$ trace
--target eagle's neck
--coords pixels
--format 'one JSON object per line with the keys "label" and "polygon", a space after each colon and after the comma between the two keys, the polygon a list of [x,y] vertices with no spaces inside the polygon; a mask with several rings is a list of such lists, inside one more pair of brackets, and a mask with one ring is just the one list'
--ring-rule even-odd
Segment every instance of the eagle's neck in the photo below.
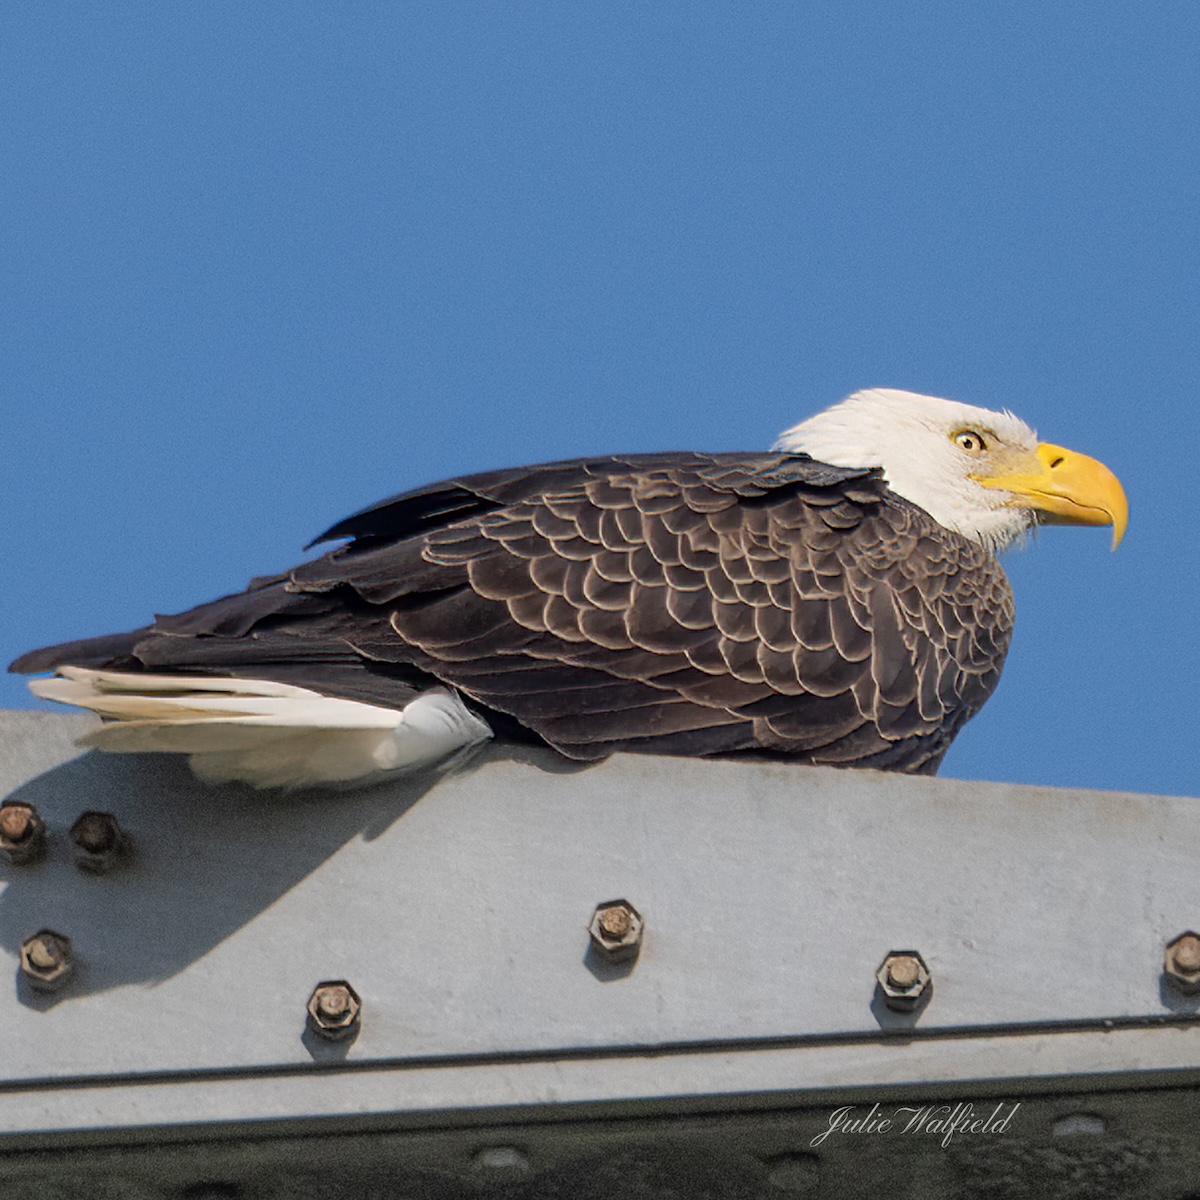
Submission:
{"label": "eagle's neck", "polygon": [[819,461],[843,468],[878,468],[892,491],[924,510],[939,524],[997,553],[1024,540],[1036,521],[1028,509],[1010,506],[1008,493],[983,488],[968,476],[945,428],[933,426],[901,408],[899,415],[892,406],[843,403],[801,423],[779,436],[775,449],[804,453]]}

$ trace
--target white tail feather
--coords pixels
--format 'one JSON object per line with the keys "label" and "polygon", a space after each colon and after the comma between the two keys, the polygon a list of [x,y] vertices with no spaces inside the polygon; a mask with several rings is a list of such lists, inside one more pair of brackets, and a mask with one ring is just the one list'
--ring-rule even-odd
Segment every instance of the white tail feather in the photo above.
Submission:
{"label": "white tail feather", "polygon": [[79,744],[111,752],[164,752],[188,754],[193,771],[206,782],[245,782],[260,788],[296,788],[367,783],[377,777],[435,764],[492,736],[492,730],[449,689],[435,688],[420,695],[401,710],[384,708],[271,681],[158,676],[65,667],[53,678],[31,681],[29,687],[38,696],[90,709],[106,719],[106,725],[80,739]]}
{"label": "white tail feather", "polygon": [[313,695],[318,694],[297,686],[273,681],[223,677],[158,675],[64,666],[57,669],[55,678],[30,680],[29,687],[35,692],[62,679],[85,683],[95,691],[138,694],[147,696],[164,694],[191,695],[208,692],[263,696]]}

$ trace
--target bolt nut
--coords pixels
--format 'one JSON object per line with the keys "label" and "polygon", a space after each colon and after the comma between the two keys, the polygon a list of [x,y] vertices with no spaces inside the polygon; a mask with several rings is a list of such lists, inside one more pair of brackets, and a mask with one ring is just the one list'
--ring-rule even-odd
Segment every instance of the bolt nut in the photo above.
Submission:
{"label": "bolt nut", "polygon": [[39,991],[51,992],[59,989],[67,980],[73,971],[75,963],[70,939],[66,936],[44,928],[24,940],[20,947],[20,970],[33,988]]}
{"label": "bolt nut", "polygon": [[94,874],[107,873],[119,864],[128,852],[128,841],[113,814],[95,811],[87,811],[80,815],[70,829],[70,837],[75,849],[76,867]]}
{"label": "bolt nut", "polygon": [[328,1040],[340,1040],[357,1031],[360,1023],[362,1004],[360,997],[347,981],[340,980],[318,982],[307,1003],[308,1023],[313,1032]]}
{"label": "bolt nut", "polygon": [[597,905],[588,928],[593,946],[611,961],[624,961],[634,958],[640,951],[645,925],[644,919],[626,899],[616,899]]}
{"label": "bolt nut", "polygon": [[1179,992],[1190,993],[1200,991],[1200,935],[1190,929],[1179,935],[1166,945],[1164,953],[1164,973]]}
{"label": "bolt nut", "polygon": [[928,991],[931,983],[931,976],[927,966],[920,954],[914,950],[890,951],[876,971],[876,979],[886,1005],[891,1010],[901,1012],[912,1012]]}
{"label": "bolt nut", "polygon": [[44,853],[46,844],[46,830],[45,825],[34,805],[19,801],[8,801],[0,806],[0,851],[15,865],[23,865],[37,860]]}

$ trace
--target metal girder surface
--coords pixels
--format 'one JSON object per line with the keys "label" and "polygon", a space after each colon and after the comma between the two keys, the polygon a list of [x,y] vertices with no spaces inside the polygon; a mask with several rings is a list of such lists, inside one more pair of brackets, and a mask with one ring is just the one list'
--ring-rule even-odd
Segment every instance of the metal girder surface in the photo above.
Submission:
{"label": "metal girder surface", "polygon": [[[313,1120],[410,1122],[470,1112],[560,1111],[563,1106],[741,1104],[754,1095],[833,1100],[882,1088],[967,1093],[986,1084],[1011,1096],[1135,1085],[1191,1088],[1200,1069],[1197,999],[1163,979],[1163,945],[1200,921],[1192,867],[1200,855],[1195,799],[1059,790],[791,766],[622,756],[582,769],[547,754],[490,748],[461,772],[340,795],[278,796],[198,785],[178,760],[80,755],[71,745],[89,720],[31,712],[0,715],[0,796],[36,805],[50,836],[41,862],[7,866],[0,904],[0,949],[10,960],[0,1101],[0,1148],[84,1135],[178,1136],[180,1130]],[[78,870],[67,832],[82,810],[114,812],[131,840],[131,854],[107,875]],[[306,1028],[305,1005],[317,981],[347,979],[363,1001],[357,1037],[328,1043]],[[59,992],[33,991],[17,967],[20,944],[42,928],[70,936],[77,969]],[[638,957],[613,963],[589,945],[588,925],[598,903],[627,898],[646,921]],[[875,978],[885,954],[917,950],[932,980],[913,1012],[889,1010]]]}

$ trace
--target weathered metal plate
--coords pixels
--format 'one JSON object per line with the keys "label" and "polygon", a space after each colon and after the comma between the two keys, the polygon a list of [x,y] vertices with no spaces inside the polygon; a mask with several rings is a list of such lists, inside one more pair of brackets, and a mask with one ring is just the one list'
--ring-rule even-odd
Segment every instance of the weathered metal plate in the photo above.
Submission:
{"label": "weathered metal plate", "polygon": [[[681,1200],[800,1200],[963,1200],[1157,1200],[1192,1196],[1200,1168],[1200,1102],[1196,1094],[1161,1088],[1025,1098],[1002,1134],[943,1134],[920,1127],[904,1132],[906,1113],[887,1131],[832,1135],[813,1146],[828,1125],[832,1105],[778,1101],[733,1105],[707,1112],[692,1105],[599,1112],[564,1107],[538,1114],[503,1112],[402,1128],[360,1120],[357,1131],[328,1122],[195,1131],[190,1141],[56,1143],[52,1154],[31,1146],[0,1157],[5,1200],[387,1200]],[[959,1092],[929,1098],[876,1092],[883,1113],[965,1100]],[[976,1095],[975,1107],[990,1115],[998,1102],[1008,1115],[1012,1103]],[[856,1097],[860,1116],[870,1109],[871,1097]]]}
{"label": "weathered metal plate", "polygon": [[[1200,1068],[1200,1033],[1190,1025],[1200,998],[1181,996],[1162,981],[1163,943],[1200,920],[1200,809],[1196,800],[910,778],[775,764],[732,764],[623,756],[580,770],[547,755],[490,749],[461,773],[343,795],[281,797],[199,786],[177,760],[79,755],[72,745],[88,719],[8,712],[0,720],[0,796],[34,802],[50,827],[49,853],[39,865],[4,867],[0,944],[10,963],[0,1123],[11,1135],[336,1116],[763,1093],[836,1095],[838,1089],[998,1080],[1029,1091],[1038,1079]],[[75,868],[66,830],[85,808],[114,811],[135,843],[132,859],[112,875],[90,876]],[[587,923],[599,901],[630,899],[647,920],[645,944],[633,968],[605,965],[588,950]],[[329,1046],[305,1031],[305,1003],[317,980],[348,978],[364,1000],[362,1030],[354,1041]],[[43,997],[19,979],[16,950],[24,937],[47,926],[72,937],[79,969],[62,992]],[[919,949],[933,974],[933,994],[914,1015],[891,1014],[876,995],[874,971],[889,949]]]}

